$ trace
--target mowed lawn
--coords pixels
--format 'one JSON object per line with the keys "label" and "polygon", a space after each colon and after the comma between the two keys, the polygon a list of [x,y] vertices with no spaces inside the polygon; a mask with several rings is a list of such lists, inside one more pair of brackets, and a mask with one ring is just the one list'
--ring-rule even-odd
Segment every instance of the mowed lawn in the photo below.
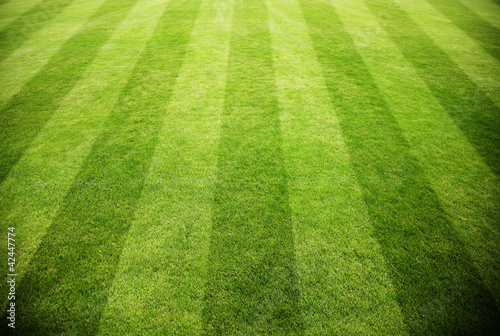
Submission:
{"label": "mowed lawn", "polygon": [[[500,0],[0,0],[0,248],[2,277],[0,334],[28,335],[500,335]],[[15,330],[7,326],[8,265],[7,232],[15,232]]]}

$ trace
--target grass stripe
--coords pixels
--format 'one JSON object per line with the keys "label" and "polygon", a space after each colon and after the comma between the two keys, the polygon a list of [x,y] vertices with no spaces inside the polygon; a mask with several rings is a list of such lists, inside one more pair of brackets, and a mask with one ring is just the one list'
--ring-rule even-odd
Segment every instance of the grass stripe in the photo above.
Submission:
{"label": "grass stripe", "polygon": [[235,335],[258,334],[289,335],[301,334],[303,326],[299,307],[293,239],[283,158],[279,115],[272,63],[272,54],[266,7],[261,0],[244,0],[235,4],[228,65],[226,89],[226,104],[221,124],[221,136],[219,149],[218,176],[215,193],[213,222],[211,235],[204,321],[205,333]]}
{"label": "grass stripe", "polygon": [[[446,334],[487,334],[495,329],[498,311],[494,301],[482,283],[464,247],[460,242],[438,200],[413,156],[408,145],[366,66],[332,6],[323,2],[301,0],[301,5],[319,60],[323,67],[324,75],[335,109],[338,113],[341,126],[368,209],[374,230],[388,264],[399,302],[409,331],[415,333],[425,329],[425,333]],[[433,303],[446,299],[446,304],[439,307],[438,313]],[[434,315],[422,322],[421,313]]]}
{"label": "grass stripe", "polygon": [[15,303],[25,308],[18,314],[23,323],[17,331],[43,333],[68,333],[90,335],[97,333],[100,317],[107,300],[108,293],[143,184],[145,175],[158,139],[158,133],[161,126],[160,119],[165,112],[165,108],[172,95],[172,91],[185,54],[199,5],[199,1],[179,1],[169,4],[118,102],[106,124],[106,130],[97,140],[65,199],[58,214],[33,258],[29,268],[17,289],[24,294]]}
{"label": "grass stripe", "polygon": [[499,29],[500,29],[500,6],[499,6],[490,0],[461,0],[467,7],[486,20],[492,25]]}
{"label": "grass stripe", "polygon": [[492,57],[479,45],[465,34],[433,7],[425,2],[420,2],[417,7],[415,4],[410,4],[405,0],[395,0],[394,2],[412,18],[421,28],[457,65],[485,92],[487,92],[490,99],[496,103],[497,107],[500,107],[500,64],[496,59]]}
{"label": "grass stripe", "polygon": [[0,63],[0,73],[2,77],[2,81],[0,81],[0,108],[3,108],[15,94],[19,92],[25,84],[39,72],[59,50],[64,43],[84,26],[87,21],[106,0],[89,1],[85,0],[76,0],[62,12],[44,28],[33,35],[30,40],[19,48],[7,59]]}
{"label": "grass stripe", "polygon": [[43,0],[31,8],[27,12],[0,31],[0,62],[8,58],[19,46],[30,38],[33,34],[35,32],[43,27],[61,12],[66,7],[71,4],[74,0]]}
{"label": "grass stripe", "polygon": [[482,44],[483,48],[500,62],[500,29],[492,25],[486,20],[472,11],[459,0],[426,0],[431,4],[473,39]]}
{"label": "grass stripe", "polygon": [[[16,227],[17,234],[22,237],[22,244],[16,248],[17,257],[16,270],[19,279],[24,272],[33,254],[38,247],[85,158],[89,154],[92,144],[102,130],[104,122],[114,105],[145,45],[152,33],[156,22],[159,18],[164,0],[140,0],[118,27],[113,35],[87,70],[82,79],[68,95],[52,118],[46,125],[0,187],[0,208],[1,230],[5,231],[10,226]],[[6,237],[0,235],[0,246],[4,246]],[[6,265],[2,265],[3,274],[7,274]],[[2,293],[6,293],[6,282],[2,287]]]}
{"label": "grass stripe", "polygon": [[314,57],[315,53],[298,3],[285,0],[269,0],[271,26],[279,100],[282,109],[282,125],[284,137],[284,151],[287,163],[289,176],[290,203],[295,236],[297,267],[301,297],[301,306],[307,335],[405,335],[403,320],[378,242],[372,236],[371,224],[340,128],[339,122],[332,107],[320,65]]}
{"label": "grass stripe", "polygon": [[343,22],[353,38],[357,49],[362,56],[410,145],[412,152],[419,161],[432,187],[436,192],[445,211],[450,217],[454,228],[467,246],[478,271],[498,302],[500,298],[500,269],[498,263],[500,259],[500,238],[497,225],[500,221],[499,205],[500,197],[499,180],[489,169],[434,96],[415,70],[381,28],[362,0],[336,1],[336,7]]}
{"label": "grass stripe", "polygon": [[88,64],[94,60],[100,48],[107,40],[114,30],[137,0],[107,0],[95,13],[86,27],[71,38],[62,46],[60,52],[52,58],[50,62],[29,82],[0,111],[0,126],[3,131],[0,135],[0,182],[2,182],[27,148],[56,110],[63,99],[81,77]]}
{"label": "grass stripe", "polygon": [[[407,14],[391,1],[372,0],[366,2],[372,13],[377,17],[382,28],[386,30],[393,41],[398,46],[405,57],[411,62],[427,85],[433,92],[443,106],[469,140],[473,144],[494,173],[500,174],[500,110],[486,94],[431,40]],[[453,77],[453,81],[448,80]]]}
{"label": "grass stripe", "polygon": [[173,95],[168,111],[162,117],[163,126],[132,225],[127,238],[100,327],[99,335],[133,334],[156,335],[200,335],[202,331],[202,312],[204,301],[204,285],[206,281],[206,266],[217,158],[217,142],[219,134],[219,121],[224,102],[226,69],[231,27],[232,2],[220,0],[203,2]]}
{"label": "grass stripe", "polygon": [[20,1],[6,2],[0,9],[0,31],[4,29],[9,24],[15,20],[20,16],[25,13],[30,9],[37,4],[43,0],[24,0]]}

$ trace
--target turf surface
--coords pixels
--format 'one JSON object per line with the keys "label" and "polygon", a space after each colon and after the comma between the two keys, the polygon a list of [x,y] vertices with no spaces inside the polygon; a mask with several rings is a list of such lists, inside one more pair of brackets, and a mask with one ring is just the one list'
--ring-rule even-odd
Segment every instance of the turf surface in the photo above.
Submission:
{"label": "turf surface", "polygon": [[[0,241],[6,257],[0,269],[7,275],[7,228],[16,229],[16,333],[51,335],[161,335],[496,335],[500,330],[500,234],[499,230],[500,108],[500,5],[494,0],[233,0],[12,0],[0,2]],[[2,332],[13,332],[6,322],[8,284],[2,284]]]}

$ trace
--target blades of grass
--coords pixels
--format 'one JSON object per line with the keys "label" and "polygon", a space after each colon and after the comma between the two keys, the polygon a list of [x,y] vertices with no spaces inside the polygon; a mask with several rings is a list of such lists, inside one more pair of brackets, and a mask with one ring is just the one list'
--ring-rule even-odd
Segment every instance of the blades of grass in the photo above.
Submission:
{"label": "blades of grass", "polygon": [[316,57],[298,2],[285,0],[269,0],[270,26],[274,51],[279,103],[283,109],[282,120],[284,151],[289,173],[290,202],[295,239],[298,279],[301,296],[301,307],[305,324],[305,335],[405,335],[403,320],[378,242],[373,238],[371,224],[340,128],[339,122],[332,107],[321,69]]}
{"label": "blades of grass", "polygon": [[99,335],[133,334],[156,335],[200,335],[202,331],[202,310],[204,302],[204,285],[206,281],[206,261],[212,212],[212,205],[217,159],[217,142],[219,134],[219,120],[223,110],[226,70],[233,3],[221,0],[209,0],[203,2],[183,64],[167,114],[162,116],[163,127],[159,137],[159,144],[156,149],[124,248],[106,307],[102,316]]}
{"label": "blades of grass", "polygon": [[43,127],[57,109],[62,100],[69,92],[81,77],[88,64],[93,61],[101,47],[108,39],[114,30],[137,0],[106,0],[94,14],[85,28],[72,37],[62,46],[60,51],[51,60],[33,79],[0,110],[0,127],[3,131],[0,135],[0,182],[4,181],[9,172]]}
{"label": "blades of grass", "polygon": [[497,326],[498,310],[490,294],[485,288],[464,246],[459,240],[439,202],[411,151],[372,77],[334,9],[328,2],[300,0],[300,2],[318,58],[323,67],[325,79],[334,107],[338,114],[341,127],[364,197],[376,236],[387,261],[400,306],[410,333],[424,332],[432,334],[491,334]]}
{"label": "blades of grass", "polygon": [[161,126],[160,120],[165,113],[185,54],[199,6],[199,1],[174,1],[169,4],[146,48],[106,125],[106,129],[97,140],[72,185],[57,215],[35,254],[17,289],[24,294],[15,302],[24,308],[19,314],[19,319],[23,321],[18,330],[27,333],[36,330],[41,334],[56,333],[70,333],[82,335],[91,335],[97,333],[102,310],[106,304],[108,293],[143,184],[145,175],[158,139],[158,133]]}
{"label": "blades of grass", "polygon": [[0,74],[2,79],[0,82],[0,109],[4,107],[14,95],[20,91],[24,85],[40,71],[60,49],[63,44],[72,36],[82,28],[105,0],[90,1],[84,0],[76,0],[62,12],[44,28],[34,34],[29,41],[16,50],[9,58],[0,63]]}
{"label": "blades of grass", "polygon": [[431,4],[473,39],[479,42],[488,53],[489,53],[500,62],[500,29],[491,24],[486,20],[472,11],[459,0],[425,0]]}
{"label": "blades of grass", "polygon": [[0,31],[9,24],[28,11],[34,6],[41,2],[43,0],[24,0],[20,1],[5,2],[4,4],[0,9]]}
{"label": "blades of grass", "polygon": [[500,108],[500,63],[488,53],[474,40],[468,37],[463,31],[458,28],[431,5],[424,1],[420,2],[416,5],[405,0],[395,0],[394,2],[411,17],[432,40],[457,64],[463,69],[464,73],[472,79],[480,87],[482,91],[487,92],[490,99]]}
{"label": "blades of grass", "polygon": [[[143,49],[163,11],[165,0],[140,0],[123,21],[116,28],[108,43],[103,47],[96,59],[89,67],[76,86],[68,95],[52,118],[46,125],[0,187],[0,231],[5,231],[10,226],[16,227],[16,232],[22,239],[22,243],[16,247],[17,260],[16,273],[20,279],[46,232],[85,158],[89,153],[95,140],[102,130],[105,121],[114,105]],[[2,285],[2,302],[6,302],[7,285],[4,281]],[[0,235],[0,246],[6,246],[6,236]],[[7,274],[6,265],[0,267]]]}
{"label": "blades of grass", "polygon": [[411,148],[412,152],[419,161],[433,189],[437,194],[445,212],[450,216],[454,230],[458,233],[462,242],[467,246],[478,271],[498,302],[500,301],[500,237],[497,226],[500,221],[500,184],[497,176],[492,173],[428,88],[412,66],[378,24],[376,19],[361,0],[336,1],[335,6],[346,28],[352,36],[356,47],[374,78]]}
{"label": "blades of grass", "polygon": [[480,16],[486,20],[492,25],[499,29],[500,29],[500,7],[491,0],[461,0],[463,4]]}
{"label": "blades of grass", "polygon": [[403,54],[413,65],[417,69],[419,74],[463,132],[495,174],[500,174],[500,109],[460,68],[456,63],[437,46],[405,12],[391,1],[371,0],[366,2],[371,12],[377,17],[382,28],[386,30],[393,41],[400,49]]}
{"label": "blades of grass", "polygon": [[43,0],[31,8],[27,12],[0,31],[0,62],[8,58],[17,48],[31,37],[33,33],[44,27],[49,22],[54,18],[66,7],[71,4],[74,0]]}
{"label": "blades of grass", "polygon": [[206,334],[244,335],[253,334],[292,335],[303,334],[295,267],[294,247],[283,158],[279,114],[276,97],[266,5],[261,0],[244,0],[235,3],[226,84],[226,105],[222,118],[217,177],[210,244],[204,327]]}

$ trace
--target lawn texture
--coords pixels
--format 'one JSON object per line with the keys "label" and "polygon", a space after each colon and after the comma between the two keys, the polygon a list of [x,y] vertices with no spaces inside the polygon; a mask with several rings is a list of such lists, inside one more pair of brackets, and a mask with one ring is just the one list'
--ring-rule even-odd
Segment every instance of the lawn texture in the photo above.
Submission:
{"label": "lawn texture", "polygon": [[226,95],[226,105],[221,122],[217,183],[214,198],[214,215],[211,232],[208,270],[209,278],[206,291],[205,330],[207,334],[262,334],[297,335],[302,333],[302,318],[298,303],[297,279],[294,268],[295,260],[293,233],[291,224],[286,175],[283,162],[282,140],[272,61],[271,46],[266,7],[262,0],[246,0],[235,5],[227,72]]}
{"label": "lawn texture", "polygon": [[7,281],[2,281],[0,334],[30,335],[497,335],[500,331],[500,23],[500,3],[492,0],[135,0],[0,0],[0,248],[5,257],[0,269],[7,276],[7,228],[16,227],[16,330],[7,327]]}
{"label": "lawn texture", "polygon": [[[123,247],[123,239],[128,230],[135,205],[142,189],[145,173],[157,141],[159,126],[158,120],[164,101],[170,99],[173,86],[182,61],[200,1],[189,1],[184,3],[174,3],[166,11],[144,53],[107,122],[106,129],[96,141],[67,195],[59,212],[46,235],[55,239],[43,241],[30,263],[35,267],[30,268],[20,285],[20,291],[24,291],[25,295],[20,296],[19,304],[29,306],[20,317],[25,323],[18,330],[25,332],[59,333],[67,330],[79,334],[94,334],[97,330],[99,318],[106,301],[107,290],[112,280],[118,257]],[[49,302],[45,299],[49,292],[55,299]],[[117,182],[116,178],[126,176],[127,180]],[[65,315],[63,319],[51,319],[60,314]],[[46,324],[41,322],[48,319],[53,322]],[[164,90],[156,90],[161,85]],[[114,151],[114,156],[107,155]]]}

